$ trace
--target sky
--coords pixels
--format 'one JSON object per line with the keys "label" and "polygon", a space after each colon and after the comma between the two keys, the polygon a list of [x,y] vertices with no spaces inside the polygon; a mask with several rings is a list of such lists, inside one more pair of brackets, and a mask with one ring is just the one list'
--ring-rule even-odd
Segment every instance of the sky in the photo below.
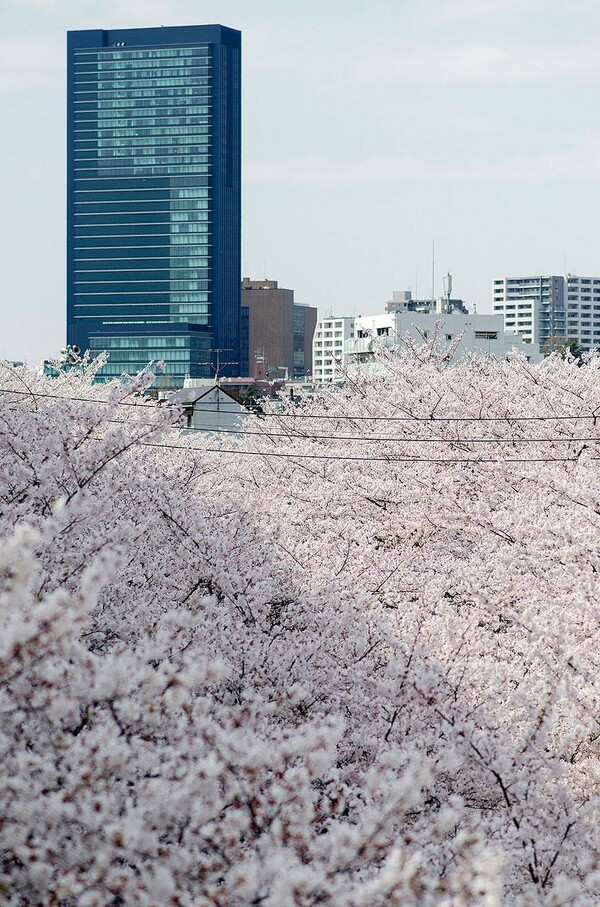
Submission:
{"label": "sky", "polygon": [[243,31],[243,275],[256,279],[267,277],[295,290],[296,301],[317,306],[321,315],[381,313],[393,290],[409,289],[428,297],[432,287],[432,250],[435,243],[435,292],[441,294],[445,272],[453,273],[453,293],[481,312],[491,311],[491,290],[494,277],[531,274],[600,275],[600,251],[596,215],[600,189],[600,0],[335,0],[0,0],[0,278],[0,358],[25,360],[34,366],[65,343],[65,80],[66,30],[218,23]]}

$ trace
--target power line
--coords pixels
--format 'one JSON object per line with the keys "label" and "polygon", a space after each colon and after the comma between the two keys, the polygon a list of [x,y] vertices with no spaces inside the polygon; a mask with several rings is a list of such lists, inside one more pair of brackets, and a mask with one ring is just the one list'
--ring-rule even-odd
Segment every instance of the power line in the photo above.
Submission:
{"label": "power line", "polygon": [[[521,416],[517,415],[499,416],[396,416],[313,414],[291,412],[275,413],[255,413],[250,410],[239,414],[244,418],[255,416],[260,419],[266,418],[289,419],[307,419],[363,421],[422,422],[431,424],[449,422],[504,422],[527,421],[595,420],[600,418],[600,413],[552,415],[539,415]],[[36,392],[31,390],[21,391],[14,389],[0,388],[1,393],[71,401],[146,408],[161,411],[162,407],[155,403],[142,403],[126,401],[115,401]],[[214,408],[196,407],[195,412],[214,413]],[[244,406],[233,402],[221,401],[220,406]]]}
{"label": "power line", "polygon": [[159,411],[160,407],[155,403],[148,403],[125,401],[119,401],[64,395],[35,392],[31,390],[21,391],[14,389],[0,388],[0,394],[14,394],[39,398],[46,398],[58,400],[65,400],[78,402],[95,403],[110,405],[117,405],[144,408],[150,408]]}
{"label": "power line", "polygon": [[[215,435],[220,434],[232,434],[238,437],[246,436],[259,437],[269,440],[273,438],[284,438],[289,441],[310,441],[326,440],[331,441],[386,442],[409,444],[428,443],[453,444],[504,444],[527,443],[571,443],[600,442],[600,437],[595,436],[577,437],[568,436],[552,437],[532,437],[485,438],[401,437],[361,435],[321,435],[291,434],[287,432],[272,432],[268,430],[257,431],[219,428],[207,425],[193,428],[184,428],[184,432]],[[182,428],[175,424],[167,423],[163,425],[151,422],[138,420],[132,424],[154,426],[159,430],[166,428]],[[106,419],[104,424],[132,425],[131,421],[124,419]]]}
{"label": "power line", "polygon": [[337,441],[410,443],[429,443],[460,444],[483,443],[489,444],[502,443],[506,444],[517,443],[571,443],[600,442],[600,436],[574,437],[570,436],[548,437],[470,438],[438,437],[402,437],[359,435],[346,435],[290,434],[290,432],[255,431],[242,429],[213,428],[208,425],[186,429],[186,431],[216,434],[233,434],[237,436],[257,436],[267,438],[284,438],[290,441],[314,441],[318,440]]}
{"label": "power line", "polygon": [[[388,442],[409,444],[430,443],[457,444],[574,443],[596,442],[600,439],[592,436],[580,437],[525,438],[521,437],[499,438],[436,438],[426,437],[398,438],[386,436],[328,435],[292,435],[288,432],[257,431],[217,428],[208,426],[186,430],[218,434],[233,434],[239,437],[244,435],[271,438],[285,438],[289,441],[309,441],[324,440],[333,441]],[[438,463],[459,462],[571,462],[574,458],[505,459],[489,458],[443,459],[425,458],[378,456],[367,457],[312,454],[278,453],[272,452],[229,450],[222,448],[189,448],[183,445],[157,445],[151,445],[180,449],[227,453],[245,455],[252,455],[322,459],[329,460],[356,460],[394,462],[423,462]],[[79,402],[99,403],[149,408],[157,412],[162,411],[156,404],[135,403],[124,401],[110,401],[87,398],[0,389],[0,393],[13,393],[44,398],[73,400]],[[112,424],[130,424],[127,420],[105,420]],[[176,427],[167,424],[156,428]],[[589,418],[587,417],[565,417],[560,418]],[[445,418],[433,421],[446,422]],[[545,417],[521,417],[525,418],[547,418]],[[152,421],[143,423],[152,426]]]}
{"label": "power line", "polygon": [[[316,414],[298,413],[292,412],[270,413],[240,413],[241,416],[255,415],[259,418],[298,419],[344,420],[357,421],[425,422],[430,424],[448,422],[496,422],[572,420],[589,419],[594,421],[600,417],[600,413],[582,414],[526,416],[511,415],[507,416],[443,416],[439,417],[419,416],[387,416]],[[212,412],[211,408],[196,407],[195,412]],[[235,403],[223,403],[222,406],[235,406]]]}
{"label": "power line", "polygon": [[[202,448],[173,444],[166,444],[155,442],[139,442],[138,446],[182,450],[186,452],[235,454],[241,456],[254,456],[283,458],[295,460],[302,459],[338,461],[388,462],[417,463],[429,463],[441,465],[449,465],[455,463],[493,463],[497,464],[512,463],[543,463],[568,462],[580,462],[579,457],[531,458],[419,458],[409,457],[337,455],[315,454],[301,454],[261,451],[251,451],[221,448]],[[592,457],[591,460],[599,460],[600,457]]]}

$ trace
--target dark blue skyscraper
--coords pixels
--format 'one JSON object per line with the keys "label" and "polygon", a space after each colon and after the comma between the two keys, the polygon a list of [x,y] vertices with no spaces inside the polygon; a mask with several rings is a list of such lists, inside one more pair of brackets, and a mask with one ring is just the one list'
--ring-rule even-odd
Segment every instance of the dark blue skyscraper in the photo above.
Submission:
{"label": "dark blue skyscraper", "polygon": [[213,25],[104,31],[88,30],[68,33],[67,325],[67,342],[95,352],[107,350],[111,359],[100,375],[107,378],[141,369],[149,360],[165,359],[163,386],[181,385],[184,375],[209,375],[213,349],[231,351],[219,357],[232,362],[226,372],[239,374],[240,340],[240,198],[241,121],[240,32]]}

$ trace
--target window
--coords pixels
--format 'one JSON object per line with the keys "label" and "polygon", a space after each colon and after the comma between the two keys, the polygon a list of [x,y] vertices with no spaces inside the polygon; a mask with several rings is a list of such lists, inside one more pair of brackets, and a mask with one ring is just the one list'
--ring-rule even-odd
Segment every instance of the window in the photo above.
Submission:
{"label": "window", "polygon": [[[477,339],[498,340],[498,331],[475,331],[475,338]],[[448,339],[451,339],[451,335],[448,335]]]}

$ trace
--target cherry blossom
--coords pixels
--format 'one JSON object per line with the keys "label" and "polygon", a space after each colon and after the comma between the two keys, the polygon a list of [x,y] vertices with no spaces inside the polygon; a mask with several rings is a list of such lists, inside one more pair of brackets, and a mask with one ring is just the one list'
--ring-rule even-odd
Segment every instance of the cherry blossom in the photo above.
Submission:
{"label": "cherry blossom", "polygon": [[343,387],[330,387],[302,402],[279,401],[244,422],[238,433],[182,433],[178,409],[154,404],[144,393],[153,376],[95,385],[93,362],[50,379],[4,365],[0,370],[0,766],[0,893],[9,905],[319,905],[374,907],[378,905],[593,905],[600,897],[598,797],[599,679],[597,415],[600,411],[600,360],[591,354],[582,365],[554,354],[535,367],[518,356],[507,362],[475,357],[451,367],[435,339],[416,348],[380,349],[375,361],[349,373]]}

